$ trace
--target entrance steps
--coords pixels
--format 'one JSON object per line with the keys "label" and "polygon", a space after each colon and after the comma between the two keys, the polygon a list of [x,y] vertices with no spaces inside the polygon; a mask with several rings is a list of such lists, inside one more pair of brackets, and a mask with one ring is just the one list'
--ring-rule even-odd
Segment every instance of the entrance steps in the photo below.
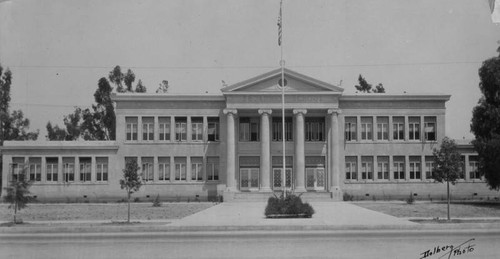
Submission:
{"label": "entrance steps", "polygon": [[[235,192],[230,195],[224,194],[224,202],[267,202],[268,198],[273,196],[273,192],[239,192]],[[328,201],[332,202],[339,201],[338,196],[333,194],[329,192],[306,192],[302,193],[294,193],[300,196],[304,202],[328,202]],[[274,192],[274,193],[278,198],[282,193],[280,192]]]}

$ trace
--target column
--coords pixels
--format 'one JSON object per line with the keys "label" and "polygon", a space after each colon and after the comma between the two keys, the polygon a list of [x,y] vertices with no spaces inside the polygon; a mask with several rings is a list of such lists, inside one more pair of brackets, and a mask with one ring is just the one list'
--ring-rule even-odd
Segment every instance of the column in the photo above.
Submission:
{"label": "column", "polygon": [[47,177],[46,158],[47,157],[43,156],[41,158],[41,182],[43,183],[47,182]]}
{"label": "column", "polygon": [[260,182],[261,180],[260,191],[263,192],[271,192],[270,183],[270,170],[271,166],[270,145],[270,115],[272,114],[272,110],[267,110],[261,109],[258,111],[261,116],[261,126],[260,133],[261,147],[260,170]]}
{"label": "column", "polygon": [[63,169],[63,158],[62,156],[58,156],[58,181],[56,182],[60,182],[58,183],[64,182],[63,176],[64,178]]}
{"label": "column", "polygon": [[176,136],[175,132],[176,128],[175,123],[175,118],[174,116],[170,116],[170,141],[176,141]]}
{"label": "column", "polygon": [[[208,142],[208,120],[207,116],[203,116],[203,129],[202,138],[204,143]],[[207,178],[202,178],[205,179]]]}
{"label": "column", "polygon": [[371,180],[376,181],[378,180],[378,167],[377,156],[373,156],[373,163],[372,167],[373,179]]}
{"label": "column", "polygon": [[[340,189],[340,148],[339,130],[340,132],[338,117],[341,112],[339,109],[329,109],[327,114],[330,114],[332,134],[331,133],[332,145],[331,152],[330,156],[332,157],[332,172],[330,173],[332,181],[331,182],[331,186],[330,191],[332,192],[341,190]],[[360,167],[359,160],[356,168]],[[358,176],[359,178],[359,173]]]}
{"label": "column", "polygon": [[464,178],[465,181],[470,181],[470,175],[469,158],[469,154],[465,154],[465,159],[464,164],[465,162],[464,169],[465,169],[464,172],[465,175]]}
{"label": "column", "polygon": [[96,156],[91,156],[91,182],[96,182],[97,180],[96,163]]}
{"label": "column", "polygon": [[159,161],[158,156],[154,156],[153,159],[153,182],[155,182],[159,181]]}
{"label": "column", "polygon": [[154,123],[153,127],[154,129],[154,134],[153,138],[155,142],[158,142],[159,138],[159,118],[158,116],[154,116]]}
{"label": "column", "polygon": [[138,127],[137,134],[138,132],[137,141],[142,141],[143,139],[143,132],[142,117],[140,116],[136,117],[138,118],[138,124],[137,129]]}
{"label": "column", "polygon": [[236,162],[236,154],[235,131],[235,116],[237,113],[237,109],[224,109],[223,113],[227,115],[227,141],[226,145],[227,149],[226,154],[227,158],[226,173],[226,187],[227,185],[226,191],[232,192],[236,191],[236,181],[235,176],[236,168],[235,164]]}
{"label": "column", "polygon": [[192,129],[191,116],[187,116],[186,129],[187,127],[186,135],[187,133],[186,140],[187,142],[191,142],[192,140]]}
{"label": "column", "polygon": [[304,109],[294,109],[293,113],[295,116],[295,130],[296,134],[295,145],[295,163],[294,170],[296,173],[296,186],[295,191],[300,192],[306,192],[305,185],[305,133],[304,131],[305,127],[304,116],[308,111]]}

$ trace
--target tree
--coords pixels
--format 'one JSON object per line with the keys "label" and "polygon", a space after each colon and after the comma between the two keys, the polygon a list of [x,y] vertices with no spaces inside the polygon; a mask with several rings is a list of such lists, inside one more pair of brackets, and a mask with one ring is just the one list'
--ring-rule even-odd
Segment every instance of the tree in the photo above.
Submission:
{"label": "tree", "polygon": [[434,149],[433,153],[434,157],[434,163],[433,174],[432,176],[435,181],[442,182],[446,181],[447,185],[447,217],[450,221],[450,191],[449,187],[450,183],[455,184],[457,179],[460,177],[460,171],[462,164],[460,153],[458,151],[457,146],[454,140],[445,137],[442,141],[439,149]]}
{"label": "tree", "polygon": [[358,85],[355,85],[355,87],[358,91],[368,93],[385,93],[385,90],[382,83],[380,83],[374,88],[376,89],[372,89],[372,85],[368,83],[364,77],[360,74],[358,78]]}
{"label": "tree", "polygon": [[23,169],[22,173],[17,175],[18,176],[10,181],[9,186],[4,188],[6,190],[6,194],[4,198],[4,202],[10,203],[9,208],[14,208],[14,223],[18,222],[16,218],[18,211],[28,206],[26,205],[34,199],[29,195],[30,193],[29,189],[32,183],[26,179],[26,169]]}
{"label": "tree", "polygon": [[109,80],[117,86],[117,92],[126,92],[126,89],[124,88],[122,83],[124,79],[124,76],[121,70],[120,66],[117,65],[109,74]]}
{"label": "tree", "polygon": [[478,102],[478,105],[473,108],[471,124],[471,132],[476,136],[472,143],[478,155],[479,159],[478,171],[483,175],[490,189],[500,190],[500,174],[499,170],[500,166],[500,46],[497,50],[499,56],[485,60],[479,70],[479,75],[480,81],[479,85],[482,95]]}
{"label": "tree", "polygon": [[58,125],[52,126],[51,122],[49,121],[46,125],[47,134],[46,139],[53,141],[61,141],[66,140],[67,133],[65,129],[59,127]]}
{"label": "tree", "polygon": [[167,80],[163,80],[159,85],[159,87],[156,91],[156,93],[166,93],[168,92],[168,88],[169,88],[168,82]]}
{"label": "tree", "polygon": [[120,183],[121,189],[125,189],[126,193],[127,193],[128,209],[128,213],[127,222],[130,223],[130,202],[131,196],[133,193],[138,191],[142,185],[142,181],[140,175],[139,177],[138,170],[139,172],[140,168],[138,165],[136,160],[131,160],[127,161],[125,168],[126,167],[123,171],[123,179],[120,179]]}
{"label": "tree", "polygon": [[135,74],[130,70],[132,69],[128,69],[127,73],[124,77],[124,82],[127,88],[127,91],[132,92],[133,92],[132,88],[132,84],[135,80]]}
{"label": "tree", "polygon": [[145,93],[146,91],[146,86],[143,85],[142,80],[139,80],[137,85],[136,88],[135,92],[140,93]]}

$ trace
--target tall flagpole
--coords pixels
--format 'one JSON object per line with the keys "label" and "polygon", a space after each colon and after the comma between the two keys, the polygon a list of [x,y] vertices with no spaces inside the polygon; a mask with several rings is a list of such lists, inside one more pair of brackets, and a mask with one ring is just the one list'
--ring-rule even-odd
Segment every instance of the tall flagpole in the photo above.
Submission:
{"label": "tall flagpole", "polygon": [[282,106],[282,155],[283,153],[282,161],[283,169],[282,175],[282,179],[283,197],[286,198],[286,153],[285,149],[286,147],[285,143],[286,139],[285,114],[285,89],[284,68],[285,62],[283,59],[283,14],[282,16],[283,8],[283,0],[280,0],[280,11],[278,21],[278,43],[280,47],[281,56],[280,60],[281,74],[281,84]]}

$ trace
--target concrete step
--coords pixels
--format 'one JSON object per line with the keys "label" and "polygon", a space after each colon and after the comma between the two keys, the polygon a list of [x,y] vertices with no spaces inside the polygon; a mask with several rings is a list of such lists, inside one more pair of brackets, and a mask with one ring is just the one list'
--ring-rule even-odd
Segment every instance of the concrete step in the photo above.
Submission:
{"label": "concrete step", "polygon": [[[273,197],[273,192],[235,192],[230,195],[225,195],[224,202],[265,202],[270,198],[268,197]],[[300,196],[304,202],[323,201],[340,201],[329,192],[305,192],[303,193],[295,193],[295,195],[300,195]],[[281,192],[274,192],[277,197],[281,196]]]}

